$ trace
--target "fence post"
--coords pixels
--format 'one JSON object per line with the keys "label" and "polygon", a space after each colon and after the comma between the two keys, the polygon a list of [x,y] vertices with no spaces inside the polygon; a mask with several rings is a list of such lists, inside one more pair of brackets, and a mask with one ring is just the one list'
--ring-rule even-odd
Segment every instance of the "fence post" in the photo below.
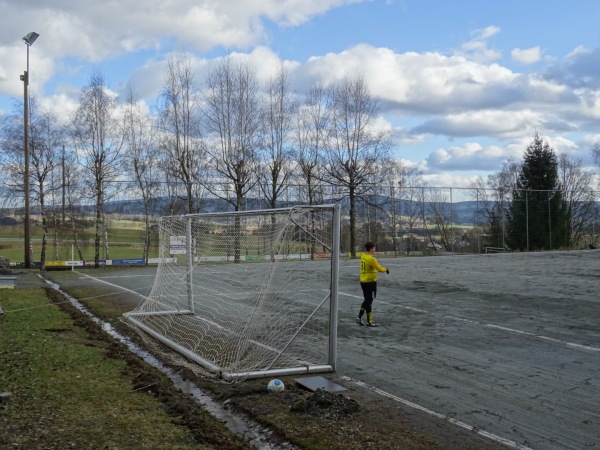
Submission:
{"label": "fence post", "polygon": [[479,210],[479,188],[477,188],[476,191],[476,214],[477,234],[477,247],[478,253],[481,253],[480,248],[480,232],[481,224]]}
{"label": "fence post", "polygon": [[527,251],[529,251],[529,218],[528,199],[528,195],[529,189],[527,189],[526,191],[525,189],[526,199],[526,231]]}
{"label": "fence post", "polygon": [[454,213],[453,196],[453,192],[452,187],[449,188],[450,194],[450,209],[451,207],[450,216],[450,230],[451,248],[451,252],[454,253],[454,240],[455,242],[454,233]]}

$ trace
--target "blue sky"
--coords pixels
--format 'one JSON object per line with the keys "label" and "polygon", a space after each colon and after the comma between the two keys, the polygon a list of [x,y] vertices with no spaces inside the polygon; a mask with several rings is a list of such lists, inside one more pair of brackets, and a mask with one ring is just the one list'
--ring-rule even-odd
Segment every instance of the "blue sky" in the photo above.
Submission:
{"label": "blue sky", "polygon": [[260,78],[269,78],[283,61],[289,72],[294,91],[301,95],[313,81],[333,82],[343,76],[362,73],[381,107],[380,125],[389,128],[397,139],[394,155],[408,164],[419,167],[433,186],[466,186],[476,177],[499,171],[507,158],[519,159],[536,131],[560,153],[566,153],[591,168],[591,147],[600,141],[600,29],[597,24],[600,8],[598,0],[506,0],[499,2],[480,0],[264,0],[257,2],[247,0],[97,1],[67,2],[60,0],[23,2],[0,0],[0,117],[14,112],[14,103],[22,98],[23,87],[18,78],[26,66],[26,48],[21,37],[33,30],[41,36],[30,49],[31,90],[41,104],[67,118],[92,71],[100,68],[110,88],[119,95],[128,81],[150,105],[155,102],[161,87],[165,61],[171,52],[188,52],[193,58],[197,79],[201,81],[212,61],[228,53],[252,56]]}

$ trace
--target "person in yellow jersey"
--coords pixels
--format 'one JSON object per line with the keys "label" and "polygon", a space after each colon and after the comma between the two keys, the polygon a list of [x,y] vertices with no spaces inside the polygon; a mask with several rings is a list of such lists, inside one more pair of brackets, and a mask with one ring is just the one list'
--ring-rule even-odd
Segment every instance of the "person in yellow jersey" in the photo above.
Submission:
{"label": "person in yellow jersey", "polygon": [[386,272],[388,275],[390,270],[380,265],[374,255],[376,247],[372,241],[365,244],[365,253],[361,255],[360,264],[360,282],[363,293],[364,300],[360,308],[359,314],[355,322],[361,326],[365,325],[361,317],[366,313],[367,319],[367,326],[372,327],[377,327],[378,325],[372,321],[372,305],[373,301],[376,296],[377,286],[377,272]]}

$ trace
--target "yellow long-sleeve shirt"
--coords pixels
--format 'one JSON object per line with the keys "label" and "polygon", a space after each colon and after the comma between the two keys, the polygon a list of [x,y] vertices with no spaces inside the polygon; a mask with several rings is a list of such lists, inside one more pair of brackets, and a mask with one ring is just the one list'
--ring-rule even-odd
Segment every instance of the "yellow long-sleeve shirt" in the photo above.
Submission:
{"label": "yellow long-sleeve shirt", "polygon": [[360,282],[372,282],[377,280],[377,271],[382,272],[386,272],[386,268],[380,265],[375,257],[367,253],[361,254],[360,265]]}

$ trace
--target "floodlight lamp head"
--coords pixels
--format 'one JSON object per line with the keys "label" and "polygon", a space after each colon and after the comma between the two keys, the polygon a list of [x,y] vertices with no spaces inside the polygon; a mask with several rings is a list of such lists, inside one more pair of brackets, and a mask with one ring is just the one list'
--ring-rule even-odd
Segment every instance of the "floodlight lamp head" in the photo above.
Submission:
{"label": "floodlight lamp head", "polygon": [[31,46],[39,36],[39,34],[35,32],[31,32],[22,38],[25,42],[27,46]]}

